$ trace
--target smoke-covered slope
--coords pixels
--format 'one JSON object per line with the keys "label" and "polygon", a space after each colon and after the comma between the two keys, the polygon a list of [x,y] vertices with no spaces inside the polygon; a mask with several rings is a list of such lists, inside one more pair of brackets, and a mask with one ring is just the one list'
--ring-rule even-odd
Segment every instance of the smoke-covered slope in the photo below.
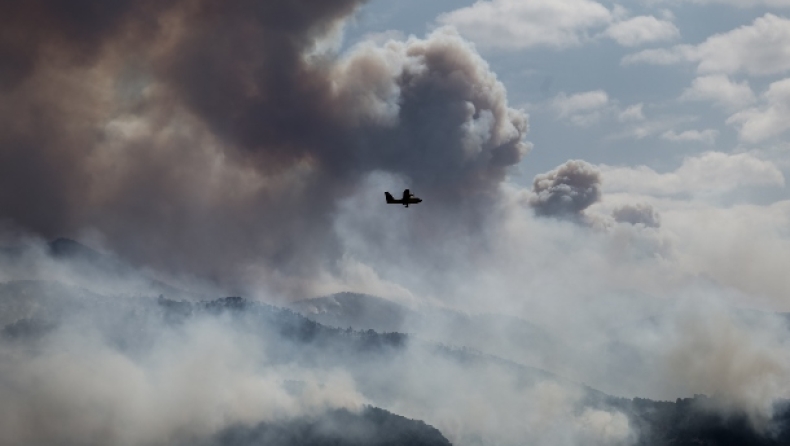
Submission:
{"label": "smoke-covered slope", "polygon": [[667,446],[671,445],[684,446],[700,445],[733,446],[739,445],[762,446],[776,446],[790,444],[790,408],[786,402],[778,404],[773,420],[763,426],[755,426],[749,418],[740,412],[725,416],[711,411],[709,398],[698,394],[693,398],[678,399],[674,402],[655,401],[639,398],[628,400],[611,401],[629,413],[630,418],[638,425],[641,434],[636,444],[642,446]]}
{"label": "smoke-covered slope", "polygon": [[356,293],[338,293],[330,296],[298,300],[291,304],[294,309],[309,318],[326,325],[340,327],[350,327],[356,329],[372,329],[378,331],[394,331],[407,332],[407,321],[415,318],[417,313],[404,306],[388,300],[368,295]]}
{"label": "smoke-covered slope", "polygon": [[[479,352],[496,353],[504,357],[529,358],[529,349],[533,353],[558,348],[559,344],[544,331],[524,320],[493,314],[474,315],[424,306],[415,310],[389,300],[357,293],[339,293],[330,296],[299,300],[291,305],[307,318],[332,326],[359,329],[407,330],[415,336],[433,338],[457,347],[449,351],[457,352],[460,363],[483,357],[486,361],[510,363],[513,367],[527,369],[520,365]],[[713,409],[715,401],[702,395],[691,398],[679,398],[675,401],[658,401],[642,398],[627,399],[613,397],[589,388],[582,406],[615,409],[627,415],[634,431],[639,433],[631,439],[638,445],[771,445],[790,444],[790,408],[787,403],[777,404],[773,420],[758,426],[744,413],[735,411],[725,416]],[[545,376],[558,381],[558,377],[545,371]]]}
{"label": "smoke-covered slope", "polygon": [[398,446],[451,446],[438,430],[421,422],[408,419],[374,407],[368,407],[358,414],[344,409],[331,410],[320,417],[304,417],[277,424],[263,422],[254,426],[236,426],[225,429],[209,441],[205,446],[251,446],[255,445],[278,446]]}
{"label": "smoke-covered slope", "polygon": [[[89,399],[96,385],[130,386],[127,380],[105,375],[108,358],[121,358],[137,365],[136,371],[151,378],[196,361],[183,351],[197,351],[208,356],[202,367],[212,369],[226,363],[253,370],[227,370],[206,375],[190,365],[158,392],[179,400],[179,386],[198,377],[191,392],[223,382],[218,395],[249,390],[250,375],[272,375],[263,380],[277,390],[253,386],[269,401],[281,398],[280,405],[254,416],[237,414],[213,428],[145,439],[154,445],[166,438],[209,445],[287,444],[298,445],[412,444],[417,445],[443,445],[449,442],[431,426],[392,414],[403,408],[410,418],[434,417],[458,444],[518,444],[506,422],[490,428],[447,425],[447,416],[475,408],[471,400],[484,407],[493,404],[506,408],[514,404],[511,416],[533,426],[525,432],[548,441],[544,426],[535,425],[527,408],[545,403],[546,393],[561,392],[567,400],[566,414],[558,413],[556,429],[573,434],[568,440],[576,444],[709,445],[751,444],[760,445],[787,444],[789,411],[780,406],[771,424],[757,427],[744,413],[724,417],[706,408],[705,399],[659,402],[642,399],[618,399],[547,373],[473,350],[424,342],[404,334],[334,328],[314,322],[292,311],[235,297],[199,302],[174,301],[163,297],[112,298],[54,282],[20,281],[0,285],[0,312],[3,324],[0,351],[23,365],[26,372],[55,381],[62,371],[36,368],[65,353],[71,361],[85,361],[97,380],[80,381],[84,387],[74,394]],[[239,365],[233,355],[209,348],[212,341],[198,333],[233,341],[221,348],[256,358],[255,364]],[[134,425],[135,395],[112,406],[121,422],[128,417]],[[24,381],[8,362],[0,371],[5,381],[23,386]],[[29,401],[6,398],[0,408],[9,414],[24,408]],[[99,432],[91,429],[65,438],[76,444]],[[46,402],[55,390],[45,386],[45,392],[28,390]],[[215,395],[201,403],[223,407],[222,398]],[[54,415],[41,409],[29,416],[46,418]],[[77,410],[69,398],[55,402]],[[46,431],[37,437],[15,437],[23,440],[49,438]],[[97,358],[86,354],[93,348],[104,352]],[[14,394],[8,385],[0,385],[0,393]],[[496,394],[503,389],[514,394],[513,399]],[[111,428],[102,439],[117,440]],[[100,406],[108,403],[99,397],[92,402]],[[145,405],[161,402],[151,395]],[[595,430],[601,422],[609,431]],[[383,410],[359,403],[388,408]]]}
{"label": "smoke-covered slope", "polygon": [[[443,446],[450,444],[435,428],[365,404],[339,367],[351,371],[403,347],[405,335],[347,331],[325,327],[286,310],[233,298],[193,303],[157,298],[108,297],[58,283],[28,280],[0,284],[0,357],[4,358],[0,371],[0,412],[6,415],[0,423],[0,444],[130,444],[283,445],[407,445]],[[43,423],[48,428],[30,431],[26,426]],[[95,408],[112,415],[96,420]],[[138,409],[153,414],[141,420]],[[240,406],[248,405],[246,413],[234,413]],[[194,427],[201,419],[210,426]]]}
{"label": "smoke-covered slope", "polygon": [[369,295],[345,292],[323,297],[304,299],[293,302],[291,308],[310,319],[328,326],[361,330],[390,331],[411,333],[423,338],[446,344],[469,348],[526,364],[535,364],[539,361],[533,361],[535,353],[543,351],[568,352],[571,348],[543,329],[521,318],[498,314],[467,314],[456,311],[424,305],[414,309],[389,300]]}

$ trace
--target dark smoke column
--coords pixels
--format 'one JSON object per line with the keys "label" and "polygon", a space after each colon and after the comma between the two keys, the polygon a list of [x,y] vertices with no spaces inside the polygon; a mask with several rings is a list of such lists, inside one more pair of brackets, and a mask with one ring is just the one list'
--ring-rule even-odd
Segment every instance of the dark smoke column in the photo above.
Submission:
{"label": "dark smoke column", "polygon": [[[109,248],[137,263],[228,281],[259,267],[283,276],[310,276],[318,266],[343,254],[331,227],[337,200],[349,195],[368,174],[382,170],[406,177],[422,195],[438,206],[453,207],[466,197],[494,196],[509,167],[518,163],[526,152],[527,115],[508,107],[505,89],[471,45],[447,28],[425,38],[389,42],[380,47],[366,42],[341,55],[318,50],[320,40],[337,31],[362,2],[353,0],[253,0],[73,1],[38,0],[0,3],[0,138],[0,218],[46,237],[75,235],[87,228],[101,233]],[[471,200],[463,205],[473,209],[486,200]]]}

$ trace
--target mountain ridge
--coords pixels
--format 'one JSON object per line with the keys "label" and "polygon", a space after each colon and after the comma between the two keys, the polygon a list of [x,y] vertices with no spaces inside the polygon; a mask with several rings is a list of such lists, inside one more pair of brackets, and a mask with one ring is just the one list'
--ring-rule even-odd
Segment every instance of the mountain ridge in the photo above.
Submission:
{"label": "mountain ridge", "polygon": [[[98,330],[107,330],[120,340],[112,341],[123,351],[134,351],[156,342],[156,335],[144,332],[151,319],[175,328],[201,317],[217,318],[244,332],[259,333],[270,341],[281,338],[287,347],[270,351],[270,359],[276,363],[299,363],[324,367],[344,367],[357,377],[361,390],[375,399],[378,391],[375,382],[368,382],[364,370],[372,364],[396,365],[407,351],[417,345],[427,345],[430,354],[457,364],[464,370],[500,368],[509,369],[524,382],[520,385],[543,380],[562,380],[555,375],[474,350],[421,341],[405,333],[380,333],[373,330],[356,330],[325,326],[289,309],[236,297],[229,297],[197,302],[172,300],[163,296],[124,300],[84,294],[85,290],[68,290],[67,286],[51,282],[40,284],[33,281],[0,284],[0,312],[7,313],[11,307],[25,316],[8,321],[2,328],[4,342],[17,342],[49,336],[57,329],[58,318],[87,317],[94,316],[104,320],[115,312],[123,313],[121,317],[112,317],[97,324]],[[772,446],[790,442],[788,405],[777,407],[771,430],[764,434],[756,431],[745,416],[736,414],[728,418],[704,410],[701,397],[665,402],[640,398],[628,399],[614,397],[585,386],[586,390],[578,410],[589,408],[605,410],[615,409],[625,414],[639,434],[635,444],[649,446],[706,444],[720,445],[746,444]],[[313,432],[316,419],[301,418],[279,425],[263,424],[234,427],[236,434],[220,433],[206,444],[235,445],[256,444],[270,435],[291,440],[287,444],[318,444],[355,445],[354,441],[328,437],[321,441],[295,435],[296,431]],[[137,339],[131,343],[123,324],[130,324]],[[64,308],[49,312],[47,306],[57,303]],[[449,440],[443,437],[431,444],[449,444]],[[68,299],[82,302],[73,308]],[[35,325],[42,319],[51,324]],[[386,407],[375,408],[391,414]],[[25,323],[35,329],[26,330]]]}

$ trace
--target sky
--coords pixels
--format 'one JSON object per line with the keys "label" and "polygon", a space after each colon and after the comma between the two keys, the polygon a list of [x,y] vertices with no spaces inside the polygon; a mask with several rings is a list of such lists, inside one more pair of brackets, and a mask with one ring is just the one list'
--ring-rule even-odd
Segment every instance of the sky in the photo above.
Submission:
{"label": "sky", "polygon": [[[507,184],[530,188],[536,176],[576,158],[600,168],[602,196],[590,210],[610,208],[624,203],[649,205],[665,217],[662,232],[686,247],[706,244],[705,252],[718,258],[714,263],[732,262],[730,277],[756,274],[764,284],[772,270],[779,274],[784,258],[757,252],[756,240],[767,236],[766,245],[786,246],[789,196],[785,181],[790,170],[790,148],[787,143],[788,102],[783,92],[788,84],[787,52],[790,40],[789,2],[777,1],[674,1],[648,0],[623,3],[585,0],[519,2],[501,0],[470,2],[372,2],[364,6],[346,30],[343,48],[353,48],[360,41],[417,38],[439,29],[452,29],[471,42],[506,88],[509,104],[528,113],[530,126],[525,138],[532,148],[508,173]],[[773,308],[787,310],[788,284],[784,281],[774,291]],[[709,256],[698,274],[707,275],[712,260]],[[748,253],[736,245],[751,245]]]}
{"label": "sky", "polygon": [[[441,26],[455,26],[465,38],[472,40],[508,89],[510,102],[529,111],[532,127],[528,138],[536,148],[521,164],[518,180],[530,182],[533,176],[574,157],[597,164],[645,166],[664,172],[679,168],[685,158],[708,152],[749,153],[787,171],[780,82],[787,76],[786,56],[788,3],[780,1],[649,1],[622,2],[568,1],[547,2],[540,1],[444,2],[373,2],[365,7],[348,33],[348,45],[368,34],[392,32],[419,35]],[[775,191],[763,191],[777,199],[788,195]]]}

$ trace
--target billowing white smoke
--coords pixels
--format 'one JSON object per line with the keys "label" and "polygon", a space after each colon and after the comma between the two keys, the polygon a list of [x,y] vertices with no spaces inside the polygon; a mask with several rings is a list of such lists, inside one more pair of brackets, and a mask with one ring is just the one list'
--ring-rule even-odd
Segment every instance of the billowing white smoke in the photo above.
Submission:
{"label": "billowing white smoke", "polygon": [[[4,340],[0,342],[0,445],[71,444],[114,444],[118,445],[171,444],[205,438],[225,428],[239,423],[253,425],[264,421],[275,422],[306,415],[321,415],[326,409],[342,407],[357,410],[367,401],[357,392],[349,374],[336,370],[307,369],[297,366],[267,364],[267,346],[258,339],[237,331],[226,321],[205,319],[190,321],[178,331],[162,326],[153,328],[161,331],[154,346],[136,354],[125,351],[109,343],[110,339],[94,331],[94,327],[69,324],[51,333],[33,349],[28,344]],[[288,381],[300,381],[300,392],[288,392]]]}
{"label": "billowing white smoke", "polygon": [[[437,427],[457,445],[471,445],[481,440],[516,445],[526,440],[544,444],[629,444],[635,437],[626,417],[615,410],[584,408],[585,391],[581,386],[493,362],[481,356],[462,357],[438,352],[434,344],[416,342],[387,353],[350,352],[325,344],[306,361],[281,359],[299,357],[301,345],[253,324],[242,323],[228,314],[194,313],[179,323],[165,317],[154,298],[104,295],[84,288],[68,287],[55,282],[10,280],[0,285],[0,307],[3,329],[0,339],[0,444],[185,444],[202,441],[231,426],[286,421],[299,416],[319,416],[329,408],[358,409],[364,404],[374,404],[406,416],[421,419]],[[38,269],[39,279],[70,265],[63,260],[51,260],[40,249],[24,254]],[[150,284],[126,279],[115,284],[133,294],[130,284],[143,283],[137,290],[149,290]],[[106,291],[113,278],[105,277],[97,291]],[[344,357],[334,366],[326,366],[325,358]],[[75,282],[88,286],[90,281],[75,277]]]}
{"label": "billowing white smoke", "polygon": [[673,392],[700,393],[711,397],[706,408],[720,412],[728,416],[745,412],[755,427],[765,431],[772,416],[776,400],[790,396],[790,355],[786,352],[790,344],[790,335],[787,330],[787,321],[778,316],[761,312],[737,311],[724,307],[713,299],[700,297],[701,303],[686,302],[664,328],[665,349],[660,354],[660,367],[666,375],[666,383],[677,387]]}
{"label": "billowing white smoke", "polygon": [[634,225],[641,224],[647,227],[657,228],[660,227],[660,215],[653,207],[647,204],[637,204],[633,205],[627,204],[615,209],[612,213],[613,218],[618,222],[629,223]]}

